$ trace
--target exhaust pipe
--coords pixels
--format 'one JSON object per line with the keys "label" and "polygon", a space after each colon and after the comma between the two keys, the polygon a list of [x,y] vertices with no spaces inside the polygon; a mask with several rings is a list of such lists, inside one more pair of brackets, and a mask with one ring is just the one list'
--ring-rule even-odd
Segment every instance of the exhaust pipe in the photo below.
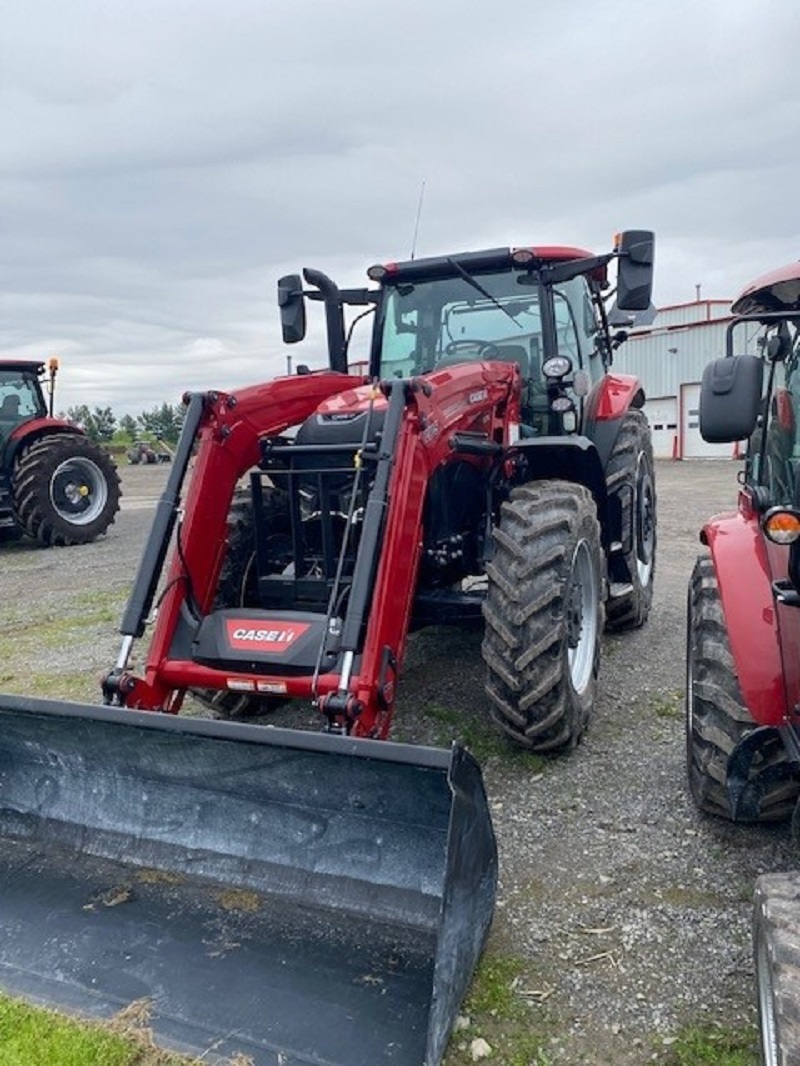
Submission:
{"label": "exhaust pipe", "polygon": [[0,695],[0,984],[6,991],[101,1018],[140,998],[150,1002],[152,1027],[163,1044],[197,1054],[248,1054],[258,1066],[374,1066],[383,1062],[408,1066],[438,1066],[488,931],[496,892],[497,851],[480,770],[473,758],[456,744],[451,751],[258,726]]}

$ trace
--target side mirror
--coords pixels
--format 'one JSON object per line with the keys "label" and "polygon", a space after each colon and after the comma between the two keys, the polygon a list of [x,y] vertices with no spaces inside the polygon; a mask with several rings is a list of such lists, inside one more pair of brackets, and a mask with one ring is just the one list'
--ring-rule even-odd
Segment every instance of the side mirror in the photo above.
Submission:
{"label": "side mirror", "polygon": [[703,373],[700,396],[700,433],[704,440],[710,443],[730,443],[750,437],[755,429],[761,404],[763,371],[763,362],[759,357],[747,355],[717,359],[706,366]]}
{"label": "side mirror", "polygon": [[622,311],[644,311],[649,307],[652,293],[654,262],[654,235],[652,231],[626,230],[620,235],[617,248],[618,258],[618,269],[616,307]]}
{"label": "side mirror", "polygon": [[306,332],[306,317],[302,278],[298,275],[289,275],[281,277],[278,281],[278,304],[280,311],[283,341],[287,344],[298,343],[304,339]]}

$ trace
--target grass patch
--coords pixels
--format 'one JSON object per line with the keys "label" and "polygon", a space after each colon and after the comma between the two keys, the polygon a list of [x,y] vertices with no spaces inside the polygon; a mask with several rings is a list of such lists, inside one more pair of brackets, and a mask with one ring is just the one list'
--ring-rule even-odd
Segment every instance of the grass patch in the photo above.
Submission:
{"label": "grass patch", "polygon": [[685,1027],[666,1051],[656,1060],[663,1066],[759,1066],[758,1036],[754,1026],[733,1029],[707,1025]]}
{"label": "grass patch", "polygon": [[550,766],[550,762],[539,756],[510,743],[497,726],[487,718],[483,720],[466,719],[463,712],[444,707],[434,703],[427,703],[423,709],[422,714],[429,722],[436,724],[436,742],[442,746],[447,746],[454,740],[460,741],[474,756],[481,763],[493,757],[524,760],[526,768],[533,773],[541,773]]}
{"label": "grass patch", "polygon": [[684,715],[684,707],[683,709],[684,695],[683,691],[668,696],[655,699],[651,704],[651,709],[656,717],[664,719],[683,719]]}
{"label": "grass patch", "polygon": [[18,1000],[0,996],[0,1061],[5,1066],[103,1066],[187,1066],[192,1060],[165,1052],[153,1045],[146,1030],[114,1031],[115,1021],[108,1025],[81,1022],[58,1015],[48,1010],[34,1008]]}
{"label": "grass patch", "polygon": [[508,1066],[547,1066],[548,1061],[544,1050],[548,1037],[546,1020],[541,1013],[541,1007],[531,1005],[524,993],[537,984],[530,963],[519,958],[489,950],[483,956],[459,1015],[469,1023],[453,1032],[447,1054],[443,1060],[444,1066],[471,1066],[474,1062],[471,1051],[473,1041],[482,1037],[493,1051],[487,1061]]}

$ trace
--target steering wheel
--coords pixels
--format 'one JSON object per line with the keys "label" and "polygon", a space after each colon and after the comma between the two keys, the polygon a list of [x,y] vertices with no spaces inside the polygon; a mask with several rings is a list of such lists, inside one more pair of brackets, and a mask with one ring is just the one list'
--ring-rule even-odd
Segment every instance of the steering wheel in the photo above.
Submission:
{"label": "steering wheel", "polygon": [[496,344],[477,339],[465,338],[460,338],[450,342],[446,345],[444,350],[446,355],[451,356],[457,354],[459,348],[470,346],[474,347],[477,346],[477,355],[479,358],[484,357],[500,359],[501,355],[500,350]]}

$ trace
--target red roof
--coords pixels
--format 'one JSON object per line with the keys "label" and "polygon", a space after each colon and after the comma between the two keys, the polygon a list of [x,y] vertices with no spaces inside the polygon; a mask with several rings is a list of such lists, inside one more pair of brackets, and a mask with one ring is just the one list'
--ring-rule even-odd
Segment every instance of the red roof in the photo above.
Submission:
{"label": "red roof", "polygon": [[795,262],[770,272],[760,277],[747,286],[732,304],[732,311],[736,314],[757,314],[761,312],[777,312],[789,310],[800,310],[800,262]]}

